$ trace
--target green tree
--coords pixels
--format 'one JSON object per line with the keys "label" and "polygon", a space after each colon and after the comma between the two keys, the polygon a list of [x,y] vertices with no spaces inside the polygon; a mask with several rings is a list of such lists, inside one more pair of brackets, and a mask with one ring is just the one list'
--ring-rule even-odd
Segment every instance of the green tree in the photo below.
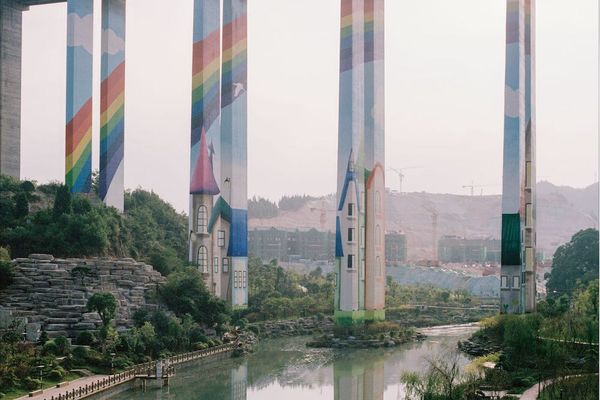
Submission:
{"label": "green tree", "polygon": [[597,230],[593,229],[585,229],[573,235],[571,241],[559,247],[554,255],[552,271],[549,275],[546,287],[549,297],[557,297],[561,295],[566,294],[570,297],[581,283],[586,284],[594,279],[598,279],[599,257],[599,235]]}
{"label": "green tree", "polygon": [[194,268],[187,268],[181,271],[173,273],[169,275],[167,281],[160,289],[160,294],[162,299],[170,310],[174,312],[178,317],[183,317],[187,314],[191,315],[196,322],[210,326],[223,324],[227,319],[229,311],[227,304],[223,301],[211,295],[205,285],[201,274]]}
{"label": "green tree", "polygon": [[103,326],[107,328],[111,320],[115,317],[117,307],[117,303],[115,298],[112,293],[104,292],[102,293],[95,293],[88,299],[87,304],[87,309],[90,311],[94,311],[98,313],[102,321]]}
{"label": "green tree", "polygon": [[53,211],[55,219],[65,214],[69,214],[71,211],[72,202],[72,198],[70,190],[66,185],[60,185],[57,189],[54,201]]}

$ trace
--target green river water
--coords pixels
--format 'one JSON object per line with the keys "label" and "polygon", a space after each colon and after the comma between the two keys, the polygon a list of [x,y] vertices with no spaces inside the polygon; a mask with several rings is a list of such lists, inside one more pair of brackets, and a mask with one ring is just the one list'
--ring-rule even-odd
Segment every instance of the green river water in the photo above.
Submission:
{"label": "green river water", "polygon": [[[256,352],[248,357],[214,362],[202,365],[191,365],[178,367],[170,386],[161,389],[131,390],[113,396],[110,400],[222,400],[378,400],[389,399],[400,400],[404,398],[404,390],[399,378],[405,371],[421,371],[426,367],[428,358],[456,349],[457,340],[468,337],[477,328],[472,325],[431,328],[423,330],[428,337],[423,341],[387,349],[351,350],[321,349],[311,349],[304,347],[309,337],[264,340],[259,345]],[[470,361],[461,355],[460,361],[463,366]]]}

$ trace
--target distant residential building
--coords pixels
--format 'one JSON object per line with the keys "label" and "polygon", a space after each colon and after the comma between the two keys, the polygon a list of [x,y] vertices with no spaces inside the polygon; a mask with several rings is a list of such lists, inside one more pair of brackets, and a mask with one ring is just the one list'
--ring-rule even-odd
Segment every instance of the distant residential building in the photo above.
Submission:
{"label": "distant residential building", "polygon": [[397,266],[406,262],[407,256],[407,251],[406,234],[399,232],[387,232],[385,238],[385,252],[386,264],[389,266]]}
{"label": "distant residential building", "polygon": [[468,239],[463,237],[446,235],[441,237],[438,242],[438,257],[440,262],[453,263],[500,263],[500,240],[491,238],[478,238]]}
{"label": "distant residential building", "polygon": [[[290,230],[273,228],[256,228],[249,230],[248,243],[249,255],[260,258],[265,262],[275,259],[285,262],[302,260],[319,261],[334,261],[335,237],[334,233],[319,231],[313,228]],[[406,261],[407,250],[405,234],[396,232],[392,232],[385,235],[385,252],[387,265],[398,265]]]}

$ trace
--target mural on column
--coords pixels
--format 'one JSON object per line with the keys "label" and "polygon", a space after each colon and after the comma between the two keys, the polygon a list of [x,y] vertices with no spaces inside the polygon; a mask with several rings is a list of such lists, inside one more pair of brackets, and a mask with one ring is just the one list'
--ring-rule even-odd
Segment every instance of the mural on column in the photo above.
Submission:
{"label": "mural on column", "polygon": [[197,264],[199,269],[204,275],[207,286],[212,293],[229,302],[235,307],[247,306],[248,273],[247,268],[247,211],[246,160],[246,2],[241,0],[225,0],[223,8],[223,47],[221,47],[221,5],[219,0],[194,0],[194,31],[190,195],[190,247],[189,260]]}
{"label": "mural on column", "polygon": [[385,233],[384,203],[385,193],[385,171],[384,136],[385,132],[384,109],[384,0],[364,0],[364,48],[365,78],[364,82],[365,160],[364,172],[365,176],[366,207],[366,232],[365,255],[366,262],[365,279],[365,318],[383,320],[385,316]]}
{"label": "mural on column", "polygon": [[530,312],[535,310],[535,146],[534,83],[535,74],[534,61],[534,0],[507,0],[506,40],[505,95],[503,192],[502,205],[501,286],[501,312],[508,313]]}
{"label": "mural on column", "polygon": [[125,77],[125,23],[126,19],[125,0],[102,0],[102,48],[101,71],[100,140],[100,171],[99,194],[102,200],[108,205],[123,211],[124,207],[124,99]]}
{"label": "mural on column", "polygon": [[384,0],[342,0],[341,10],[340,75],[338,153],[338,204],[336,220],[336,280],[335,313],[337,323],[344,325],[359,323],[366,319],[384,319],[384,294],[385,274],[383,206],[384,188],[384,107],[383,30]]}
{"label": "mural on column", "polygon": [[72,192],[88,193],[91,189],[92,147],[92,81],[93,59],[93,0],[67,0],[67,64],[66,123],[65,182]]}
{"label": "mural on column", "polygon": [[247,0],[224,0],[223,7],[222,82],[221,119],[221,170],[222,186],[221,195],[225,202],[231,206],[231,216],[227,256],[230,260],[229,286],[222,285],[222,297],[229,299],[234,307],[247,307],[248,288],[247,215]]}

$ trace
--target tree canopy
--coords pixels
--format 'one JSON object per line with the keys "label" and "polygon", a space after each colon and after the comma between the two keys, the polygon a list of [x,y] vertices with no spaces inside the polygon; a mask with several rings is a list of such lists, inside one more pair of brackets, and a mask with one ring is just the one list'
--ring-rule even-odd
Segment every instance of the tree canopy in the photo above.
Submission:
{"label": "tree canopy", "polygon": [[95,293],[88,299],[87,306],[88,311],[94,311],[98,313],[101,319],[104,326],[107,327],[112,319],[115,317],[117,307],[117,303],[115,298],[113,294],[106,292],[101,293]]}
{"label": "tree canopy", "polygon": [[187,219],[185,215],[176,212],[171,205],[162,200],[154,193],[138,189],[125,193],[125,211],[122,215],[114,208],[105,206],[95,194],[72,194],[66,186],[56,183],[37,185],[28,181],[20,182],[10,177],[0,175],[0,246],[8,247],[13,257],[25,257],[32,253],[48,253],[58,257],[102,256],[131,257],[148,262],[165,275],[185,264],[187,257]]}
{"label": "tree canopy", "polygon": [[569,242],[559,247],[554,255],[553,262],[552,271],[549,275],[548,281],[546,286],[549,297],[558,297],[565,294],[570,297],[578,287],[598,278],[599,266],[599,234],[597,230],[593,229],[586,229],[575,234]]}

